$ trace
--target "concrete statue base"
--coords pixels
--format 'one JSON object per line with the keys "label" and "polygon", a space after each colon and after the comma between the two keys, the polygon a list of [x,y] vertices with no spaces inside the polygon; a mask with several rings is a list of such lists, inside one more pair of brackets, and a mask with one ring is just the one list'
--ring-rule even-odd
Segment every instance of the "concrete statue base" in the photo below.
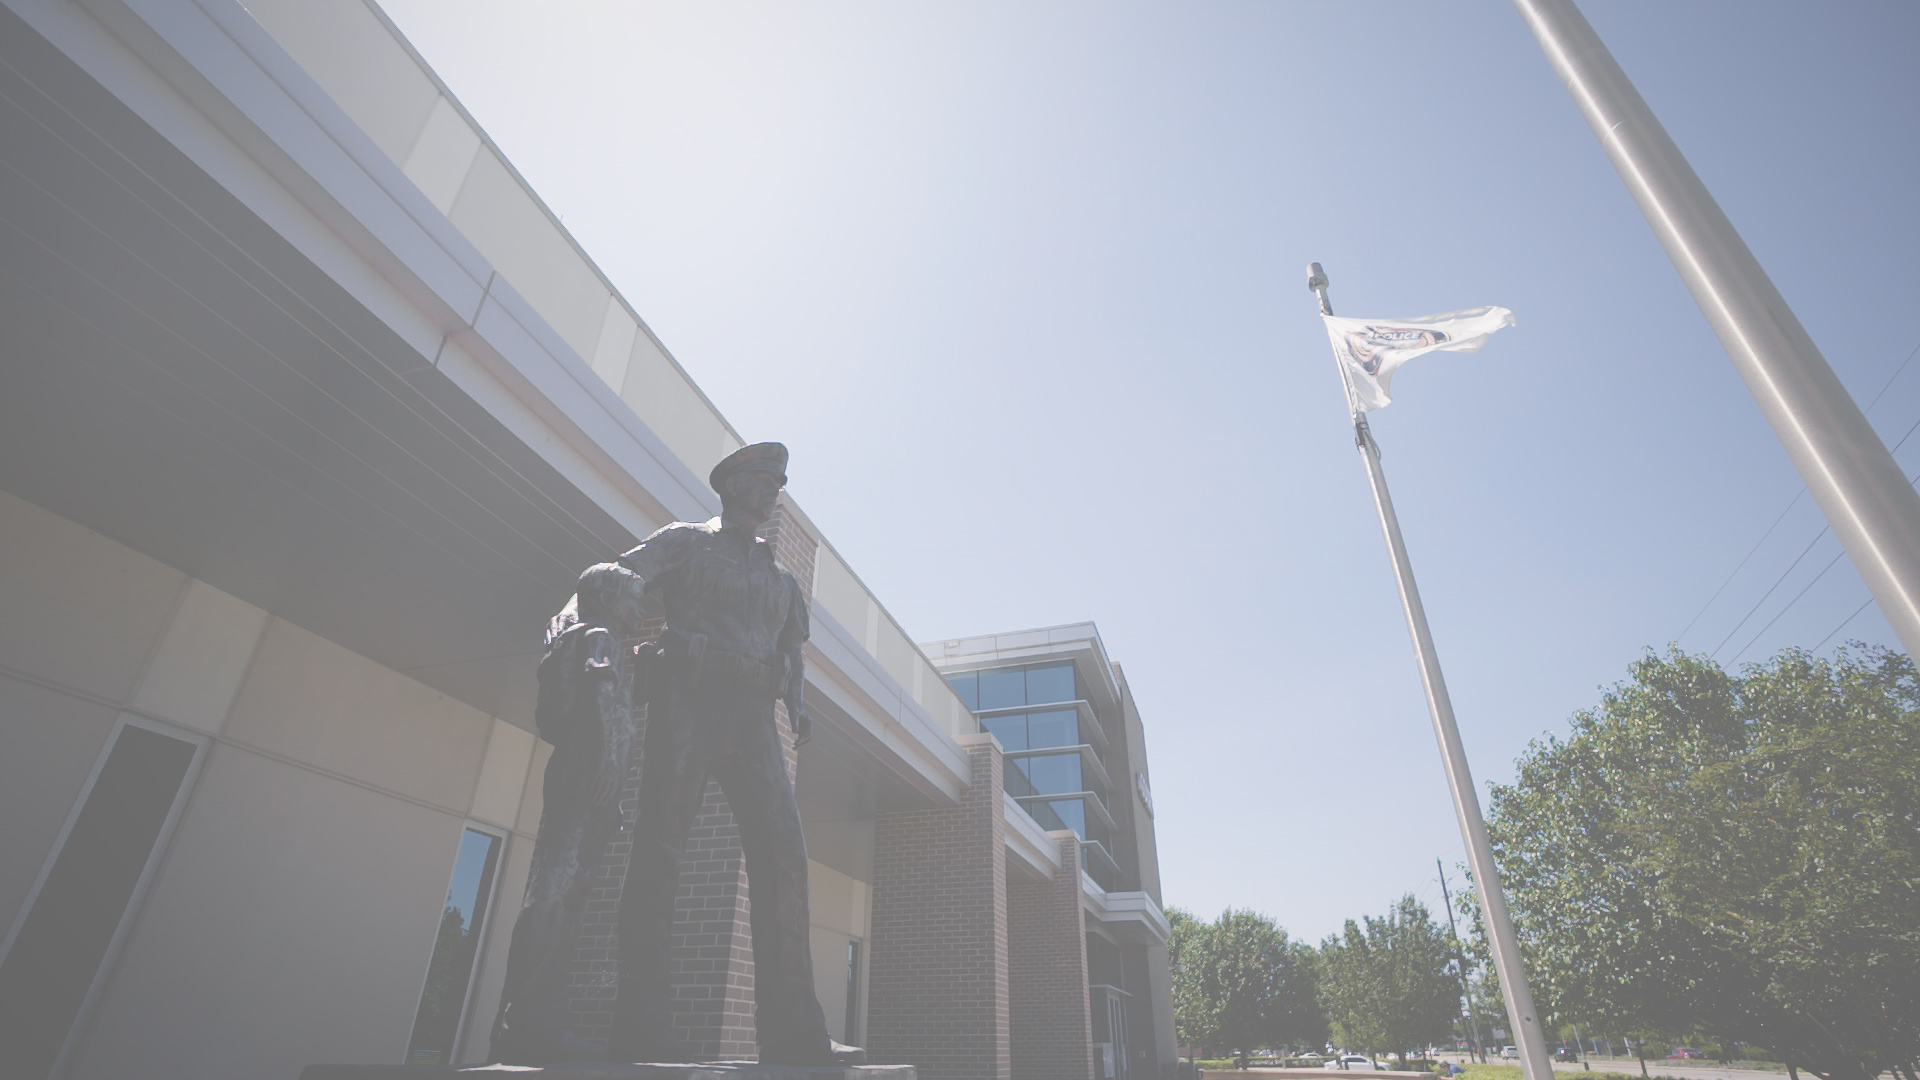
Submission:
{"label": "concrete statue base", "polygon": [[481,1065],[457,1066],[355,1065],[310,1065],[303,1070],[299,1080],[521,1080],[526,1077],[541,1080],[916,1080],[916,1067],[908,1065],[819,1066],[778,1066],[744,1062],[663,1064],[568,1063],[540,1066]]}

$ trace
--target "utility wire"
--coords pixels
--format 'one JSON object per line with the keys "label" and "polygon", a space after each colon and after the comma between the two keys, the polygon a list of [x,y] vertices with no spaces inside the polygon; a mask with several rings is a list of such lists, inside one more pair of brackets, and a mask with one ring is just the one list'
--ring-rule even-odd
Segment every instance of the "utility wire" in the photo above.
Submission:
{"label": "utility wire", "polygon": [[1682,639],[1711,607],[1739,573],[1766,542],[1797,503],[1807,492],[1803,486],[1794,496],[1780,514],[1717,589],[1676,638],[1676,641]]}
{"label": "utility wire", "polygon": [[[1841,552],[1835,555],[1833,559],[1810,581],[1790,600],[1783,607],[1753,638],[1748,641],[1746,645],[1727,662],[1731,664],[1738,661],[1741,656],[1757,642],[1762,635],[1794,606],[1800,598],[1801,598],[1839,562],[1846,555],[1844,548]],[[1909,486],[1920,484],[1920,474],[1917,474],[1913,477],[1909,478]],[[1860,610],[1864,610],[1864,605],[1841,624],[1843,626],[1857,616]],[[1920,429],[1920,421],[1916,421],[1915,425],[1909,429],[1908,436],[1911,436],[1915,430]],[[1838,633],[1839,627],[1834,631],[1829,633],[1826,638],[1823,638],[1820,644],[1824,645],[1826,641],[1832,637],[1834,633]],[[1781,581],[1785,581],[1786,573],[1783,573],[1780,579],[1776,580],[1775,587],[1776,589]],[[1825,535],[1827,530],[1823,530],[1821,534],[1815,538],[1815,542]],[[1895,450],[1907,440],[1903,437],[1900,444],[1896,444]],[[1791,565],[1788,570],[1789,574],[1793,568]],[[1814,647],[1816,651],[1821,646],[1817,645]],[[1807,553],[1803,550],[1802,557]],[[1796,558],[1795,565],[1800,561]],[[1766,599],[1763,595],[1762,602]],[[1773,591],[1770,588],[1769,594]],[[1871,602],[1871,596],[1868,601]]]}
{"label": "utility wire", "polygon": [[1920,356],[1920,344],[1913,350],[1883,386],[1863,412],[1871,410],[1880,400],[1898,377],[1909,366],[1916,356]]}
{"label": "utility wire", "polygon": [[1873,600],[1870,594],[1867,600],[1862,602],[1846,619],[1818,643],[1814,646],[1812,651],[1816,652],[1863,612],[1872,604]]}
{"label": "utility wire", "polygon": [[1709,654],[1710,658],[1716,655],[1729,642],[1780,586],[1818,542],[1826,536],[1831,527],[1823,527],[1820,533],[1816,535],[1762,596]]}
{"label": "utility wire", "polygon": [[1729,665],[1735,663],[1784,615],[1845,556],[1844,548],[1805,586],[1735,654],[1728,661]]}
{"label": "utility wire", "polygon": [[[1697,613],[1693,618],[1674,640],[1681,640],[1705,614],[1717,600],[1740,572],[1777,528],[1796,505],[1801,497],[1808,492],[1803,485],[1795,494],[1781,513],[1763,534],[1759,541],[1753,546]],[[1803,550],[1801,554],[1775,582],[1755,605],[1715,648],[1709,652],[1710,656],[1717,654],[1720,649],[1726,645],[1752,615],[1779,586],[1807,552]],[[1883,385],[1863,411],[1863,415],[1871,411],[1880,401],[1891,387],[1911,364],[1916,357],[1920,357],[1920,345],[1916,345]],[[1888,453],[1894,453],[1909,440],[1916,431],[1920,429],[1920,419],[1914,423]],[[1821,537],[1829,530],[1823,528]],[[1815,536],[1814,543],[1818,542],[1820,536]],[[1808,550],[1813,546],[1809,543]],[[1833,633],[1838,633],[1838,627]],[[1920,480],[1920,476],[1914,479]]]}

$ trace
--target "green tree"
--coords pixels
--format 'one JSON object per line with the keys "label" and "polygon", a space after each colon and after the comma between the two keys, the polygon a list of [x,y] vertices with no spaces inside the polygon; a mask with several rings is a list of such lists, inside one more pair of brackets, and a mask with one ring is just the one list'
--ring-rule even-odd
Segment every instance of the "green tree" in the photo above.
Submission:
{"label": "green tree", "polygon": [[1823,661],[1796,649],[1732,676],[1703,656],[1647,654],[1595,709],[1574,715],[1570,737],[1538,739],[1523,756],[1515,785],[1494,787],[1489,825],[1542,1010],[1626,1030],[1707,1032],[1763,1047],[1828,1080],[1862,1080],[1920,1056],[1920,686],[1907,656],[1864,647]]}
{"label": "green tree", "polygon": [[1205,1049],[1218,1043],[1218,1005],[1205,991],[1205,976],[1210,966],[1210,925],[1195,918],[1183,909],[1168,906],[1166,913],[1170,923],[1169,958],[1172,971],[1173,998],[1176,1033],[1179,1041],[1187,1046]]}
{"label": "green tree", "polygon": [[1349,1048],[1398,1054],[1404,1067],[1406,1049],[1441,1042],[1450,1036],[1460,1009],[1460,986],[1452,970],[1453,938],[1436,925],[1429,910],[1409,893],[1383,917],[1365,917],[1360,924],[1348,919],[1342,934],[1327,937],[1320,947],[1320,996],[1338,1043]]}
{"label": "green tree", "polygon": [[1250,911],[1226,910],[1213,924],[1201,923],[1185,911],[1169,910],[1173,931],[1170,959],[1175,968],[1174,987],[1175,1021],[1181,1038],[1190,1045],[1217,1050],[1249,1049],[1320,1043],[1325,1037],[1325,1022],[1317,1002],[1311,949],[1291,939],[1270,917]]}

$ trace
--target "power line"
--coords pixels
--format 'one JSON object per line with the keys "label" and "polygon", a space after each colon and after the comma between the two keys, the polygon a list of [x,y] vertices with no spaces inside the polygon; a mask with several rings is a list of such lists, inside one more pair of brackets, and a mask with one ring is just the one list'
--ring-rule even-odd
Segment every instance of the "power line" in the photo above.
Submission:
{"label": "power line", "polygon": [[1793,497],[1781,513],[1723,582],[1675,639],[1676,641],[1682,639],[1704,615],[1782,522],[1797,503],[1800,498],[1807,493],[1804,485]]}
{"label": "power line", "polygon": [[1810,581],[1764,626],[1728,661],[1729,665],[1735,663],[1789,610],[1846,555],[1843,549]]}
{"label": "power line", "polygon": [[1819,534],[1814,537],[1773,584],[1709,654],[1715,657],[1785,580],[1817,543],[1827,535],[1831,527],[1823,527]]}
{"label": "power line", "polygon": [[1882,387],[1863,412],[1870,411],[1877,404],[1894,382],[1913,360],[1916,356],[1920,356],[1920,345],[1917,345]]}
{"label": "power line", "polygon": [[[1780,514],[1717,589],[1693,618],[1674,640],[1681,640],[1705,614],[1784,520],[1807,490],[1803,485],[1795,494]],[[1736,634],[1773,593],[1818,541],[1831,529],[1827,525],[1775,581],[1760,599],[1709,653],[1710,657],[1716,655]],[[1920,345],[1916,345],[1883,385],[1863,411],[1863,414],[1870,412],[1881,400],[1894,383],[1920,353]],[[1898,451],[1920,428],[1920,420],[1916,420],[1890,450],[1890,454]],[[1764,633],[1780,617],[1778,613],[1760,633]],[[1909,484],[1920,481],[1920,476],[1916,476]],[[1752,640],[1741,651],[1751,647]],[[1786,607],[1791,608],[1794,601],[1790,601]],[[1805,593],[1805,588],[1800,595],[1796,595],[1795,600]],[[1738,652],[1733,659],[1738,660]],[[1821,576],[1827,571],[1822,569]],[[1785,614],[1785,607],[1780,614]],[[1837,627],[1834,633],[1839,632]]]}
{"label": "power line", "polygon": [[[1790,600],[1783,607],[1753,638],[1749,640],[1745,646],[1731,658],[1728,662],[1730,664],[1738,661],[1739,657],[1754,645],[1764,633],[1792,608],[1795,604],[1801,598],[1839,562],[1845,555],[1844,547],[1841,552],[1835,555],[1833,559],[1805,586]],[[1783,573],[1779,579],[1777,579],[1774,586],[1768,590],[1768,595],[1771,595],[1773,588],[1777,588],[1780,584],[1798,563],[1799,559],[1797,558],[1793,566],[1789,566],[1787,571]],[[1920,473],[1914,476],[1909,478],[1909,486],[1920,484]],[[1827,635],[1827,638],[1823,638],[1820,644],[1814,647],[1815,651],[1836,633],[1838,632],[1839,628],[1834,629],[1836,630]],[[1911,436],[1915,430],[1920,430],[1920,421],[1916,421],[1915,425],[1909,429],[1908,435]],[[1823,529],[1822,533],[1815,538],[1815,543],[1825,535],[1828,530]],[[1849,622],[1859,613],[1857,609],[1854,616],[1849,616],[1846,622]],[[1804,557],[1807,551],[1803,551],[1800,557]],[[1901,443],[1903,445],[1906,440],[1903,436]],[[1764,595],[1761,602],[1764,603],[1765,597]],[[1717,654],[1718,647],[1714,650]],[[1808,550],[1810,550],[1812,545],[1810,544]],[[1738,627],[1737,625],[1735,629],[1737,633]],[[1750,617],[1753,612],[1749,612]],[[1845,626],[1844,621],[1841,626]],[[1722,645],[1726,644],[1723,640]],[[1897,449],[1899,444],[1894,448]],[[1757,603],[1756,610],[1759,606]],[[1746,620],[1743,618],[1742,623]],[[1864,606],[1860,610],[1864,610]],[[1733,635],[1729,634],[1729,638]]]}
{"label": "power line", "polygon": [[1862,602],[1852,613],[1815,645],[1811,651],[1816,652],[1863,612],[1873,603],[1870,595],[1867,600]]}

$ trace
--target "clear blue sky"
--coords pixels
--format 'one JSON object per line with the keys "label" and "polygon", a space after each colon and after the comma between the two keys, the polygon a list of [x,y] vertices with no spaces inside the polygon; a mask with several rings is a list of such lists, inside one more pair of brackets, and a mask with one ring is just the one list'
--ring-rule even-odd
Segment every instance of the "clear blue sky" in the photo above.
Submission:
{"label": "clear blue sky", "polygon": [[[1439,354],[1409,364],[1375,424],[1477,777],[1501,782],[1531,738],[1561,729],[1648,645],[1712,650],[1760,603],[1718,656],[1752,660],[1827,637],[1867,594],[1844,559],[1759,633],[1839,549],[1827,536],[1760,602],[1823,524],[1804,498],[1685,637],[1679,636],[1801,486],[1746,392],[1518,17],[1506,3],[639,3],[575,0],[382,0],[384,6],[742,434],[792,446],[794,494],[911,633],[926,640],[1093,618],[1130,676],[1148,727],[1166,901],[1205,914],[1249,906],[1314,939],[1410,890],[1437,903],[1433,859],[1463,860],[1376,521],[1302,267],[1324,262],[1339,313],[1390,317],[1500,303],[1520,320],[1475,356]],[[1919,345],[1920,7],[1909,3],[1591,3],[1588,14],[1864,406]],[[1920,419],[1920,360],[1870,413],[1891,444]],[[1872,609],[1839,636],[1892,642]],[[1920,472],[1920,435],[1898,457]]]}

